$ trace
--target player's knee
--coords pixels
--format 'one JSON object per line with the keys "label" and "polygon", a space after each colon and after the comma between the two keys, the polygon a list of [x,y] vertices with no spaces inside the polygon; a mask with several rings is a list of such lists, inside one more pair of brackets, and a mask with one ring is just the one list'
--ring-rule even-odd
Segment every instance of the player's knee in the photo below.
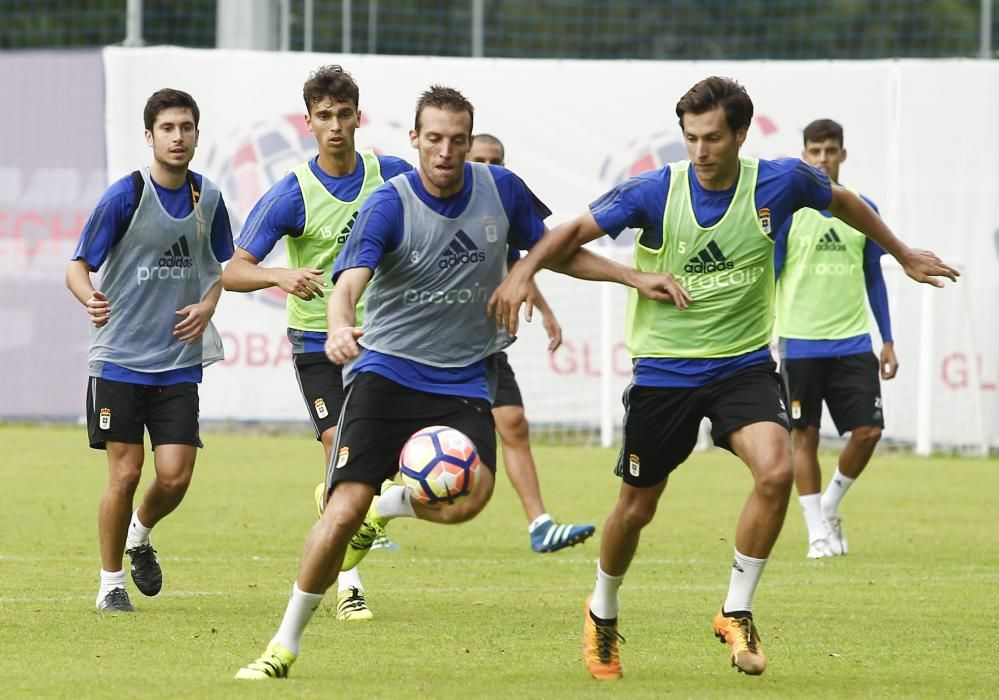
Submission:
{"label": "player's knee", "polygon": [[854,429],[853,434],[854,439],[871,447],[877,444],[881,438],[883,430],[880,426],[861,426]]}
{"label": "player's knee", "polygon": [[142,464],[127,460],[121,460],[111,466],[109,474],[109,487],[122,493],[129,494],[134,494],[138,487],[141,478]]}
{"label": "player's knee", "polygon": [[518,411],[505,411],[496,413],[496,425],[502,441],[509,446],[527,444],[529,437],[529,424],[522,409]]}
{"label": "player's knee", "polygon": [[456,524],[468,521],[478,515],[489,501],[493,492],[494,480],[487,483],[485,479],[481,479],[476,485],[468,496],[454,505],[442,506],[441,511],[442,521],[446,524]]}
{"label": "player's knee", "polygon": [[193,469],[186,469],[166,474],[157,474],[157,481],[160,487],[169,493],[176,495],[183,495],[188,488],[191,482],[193,474]]}
{"label": "player's knee", "polygon": [[757,470],[755,480],[756,490],[767,498],[783,499],[788,497],[792,489],[794,478],[793,468],[790,460],[779,459],[775,461],[766,468]]}
{"label": "player's knee", "polygon": [[624,526],[629,530],[639,530],[645,527],[654,519],[657,509],[657,501],[645,499],[632,499],[627,502],[622,504],[618,511],[620,515]]}

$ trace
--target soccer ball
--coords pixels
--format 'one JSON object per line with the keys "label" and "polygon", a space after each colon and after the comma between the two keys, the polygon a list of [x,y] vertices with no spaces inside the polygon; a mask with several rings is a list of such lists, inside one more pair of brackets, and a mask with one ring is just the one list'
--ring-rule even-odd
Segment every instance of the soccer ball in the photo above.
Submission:
{"label": "soccer ball", "polygon": [[411,489],[413,500],[419,503],[431,505],[443,502],[451,504],[468,495],[472,489],[480,463],[478,453],[473,442],[459,430],[445,426],[429,426],[418,431],[409,438],[400,455],[399,468],[403,483]]}

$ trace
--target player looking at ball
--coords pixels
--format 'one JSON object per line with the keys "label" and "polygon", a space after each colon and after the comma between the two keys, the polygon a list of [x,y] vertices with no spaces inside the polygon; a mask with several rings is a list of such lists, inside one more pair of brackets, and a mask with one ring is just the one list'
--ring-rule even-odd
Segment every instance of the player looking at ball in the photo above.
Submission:
{"label": "player looking at ball", "polygon": [[[512,341],[486,314],[486,303],[505,273],[507,244],[528,249],[542,237],[547,209],[517,176],[505,168],[465,162],[472,138],[473,106],[458,90],[434,85],[419,98],[410,142],[419,152],[419,170],[395,177],[376,191],[362,206],[354,231],[334,268],[335,287],[329,305],[326,350],[331,361],[345,365],[344,380],[349,385],[327,479],[330,494],[325,511],[306,539],[295,584],[281,624],[263,655],[237,673],[237,679],[283,678],[298,655],[301,635],[342,566],[354,566],[368,552],[378,526],[401,515],[450,524],[471,518],[486,504],[493,490],[496,450],[485,359]],[[455,517],[452,505],[434,509],[412,502],[410,489],[396,484],[373,499],[379,484],[396,473],[400,451],[413,432],[432,425],[451,426],[472,439],[482,463],[472,492],[465,501],[477,505]],[[597,274],[629,284],[642,284],[646,293],[665,298],[660,275],[644,275],[596,256],[579,254],[564,264],[579,266],[576,275]],[[354,306],[367,291],[364,327],[354,326]]]}
{"label": "player looking at ball", "polygon": [[753,597],[784,520],[793,480],[788,421],[780,378],[769,351],[774,305],[773,238],[793,212],[804,207],[828,211],[871,238],[894,256],[912,279],[942,287],[941,276],[956,280],[957,272],[929,252],[907,248],[859,196],[829,182],[828,176],[797,159],[759,160],[739,156],[753,116],[753,104],[745,89],[732,79],[711,76],[695,84],[675,105],[689,158],[632,178],[595,200],[586,212],[553,230],[512,269],[490,303],[500,324],[515,333],[520,305],[531,296],[530,280],[539,266],[549,266],[589,241],[630,228],[641,230],[635,241],[634,262],[639,270],[660,270],[680,280],[690,304],[657,304],[629,293],[625,338],[634,361],[634,381],[625,394],[624,440],[615,473],[622,479],[618,499],[603,529],[594,591],[584,604],[583,655],[588,671],[597,679],[612,680],[622,676],[618,642],[619,591],[645,526],[652,521],[671,472],[686,460],[695,446],[701,419],[711,418],[714,442],[741,458],[755,481],[738,521],[727,597],[711,623],[716,636],[729,645],[731,664],[747,674],[761,674],[767,665],[753,616]]}
{"label": "player looking at ball", "polygon": [[[222,281],[226,291],[248,292],[276,286],[287,293],[288,332],[297,382],[328,465],[344,395],[341,366],[330,361],[323,350],[327,335],[326,305],[334,263],[349,236],[361,205],[378,186],[394,175],[413,170],[411,165],[400,158],[355,151],[355,130],[360,127],[359,89],[352,76],[337,65],[326,65],[311,73],[303,87],[306,125],[315,137],[318,155],[298,165],[272,186],[253,207],[237,240],[235,254],[223,272]],[[359,621],[372,618],[358,571],[351,568],[338,577],[337,619]],[[286,242],[290,268],[259,265],[283,237]],[[357,321],[363,317],[363,301],[357,305]]]}
{"label": "player looking at ball", "polygon": [[[202,381],[203,366],[224,358],[221,339],[211,322],[221,293],[221,263],[232,255],[232,235],[225,205],[216,184],[188,169],[198,143],[200,109],[189,93],[163,88],[149,98],[143,111],[146,141],[152,150],[153,164],[111,184],[86,223],[66,274],[67,286],[88,311],[92,325],[88,361],[87,419],[90,447],[107,451],[108,481],[100,502],[98,526],[102,567],[96,605],[102,612],[133,612],[122,567],[123,553],[129,554],[132,580],[143,595],[156,596],[162,588],[162,570],[149,538],[150,530],[180,505],[191,481],[200,441],[198,383]],[[134,513],[132,507],[144,461],[144,427],[149,433],[156,475]],[[90,274],[101,270],[100,289],[94,287]]]}

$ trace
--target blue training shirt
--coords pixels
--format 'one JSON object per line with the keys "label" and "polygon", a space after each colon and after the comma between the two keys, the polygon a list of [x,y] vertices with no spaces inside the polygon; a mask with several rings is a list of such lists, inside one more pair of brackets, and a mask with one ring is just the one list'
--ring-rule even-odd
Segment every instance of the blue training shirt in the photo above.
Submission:
{"label": "blue training shirt", "polygon": [[[643,241],[653,249],[661,244],[666,201],[669,188],[671,170],[668,166],[638,175],[620,184],[591,203],[590,210],[600,228],[614,239],[626,228],[639,229]],[[797,210],[805,207],[823,210],[828,207],[832,196],[830,181],[824,173],[798,159],[784,158],[775,160],[759,160],[755,199],[756,209],[766,208],[770,210],[772,230],[779,231]],[[770,361],[771,355],[768,346],[752,352],[728,358],[701,359],[681,358],[635,358],[635,385],[663,387],[696,387],[725,378],[745,367]],[[706,190],[700,184],[692,167],[688,170],[694,215],[701,226],[712,227],[723,217],[732,201],[738,182],[723,191]]]}
{"label": "blue training shirt", "polygon": [[[345,269],[365,267],[375,271],[381,258],[398,247],[402,241],[404,230],[404,212],[402,202],[394,186],[387,183],[377,189],[362,206],[352,233],[336,261],[333,278],[334,282]],[[404,386],[423,392],[489,400],[485,361],[479,361],[465,367],[443,368],[429,365],[364,348],[355,365],[354,372],[374,372]],[[540,239],[545,229],[543,221],[551,211],[538,199],[518,176],[501,166],[489,165],[489,171],[493,178],[509,223],[508,246],[528,250]],[[439,198],[427,193],[417,170],[403,174],[421,201],[435,212],[445,217],[455,218],[465,210],[471,198],[473,183],[470,165],[465,164],[463,190],[449,197]]]}
{"label": "blue training shirt", "polygon": [[[235,244],[254,256],[259,261],[264,259],[283,236],[297,238],[303,234],[306,221],[306,213],[304,199],[298,179],[293,172],[289,172],[269,189],[253,207]],[[343,202],[353,201],[361,190],[365,176],[364,162],[358,153],[355,171],[342,177],[331,176],[319,167],[316,156],[309,161],[310,170],[332,195]],[[413,170],[413,166],[403,159],[393,156],[377,155],[382,177],[386,181],[396,175]],[[314,331],[295,331],[296,340],[301,339],[302,347],[295,350],[301,352],[323,352],[327,333]]]}
{"label": "blue training shirt", "polygon": [[[892,342],[891,325],[886,286],[880,261],[885,252],[876,242],[867,239],[863,254],[863,269],[868,299],[883,342]],[[785,359],[825,358],[873,352],[870,334],[866,333],[852,337],[834,340],[780,338],[781,355]],[[787,239],[792,223],[788,219],[775,240],[775,278],[779,278],[786,256]],[[873,210],[879,214],[877,205],[865,196],[860,195]],[[821,210],[821,214],[827,218],[833,218],[829,211]]]}
{"label": "blue training shirt", "polygon": [[[122,240],[130,224],[137,205],[133,180],[130,174],[113,183],[103,195],[85,225],[72,258],[84,260],[94,271],[99,270],[115,245]],[[201,382],[203,374],[202,364],[157,373],[137,372],[112,363],[104,362],[101,379],[152,386],[164,386],[187,382]],[[211,226],[211,247],[217,261],[221,263],[231,258],[233,253],[233,239],[227,210],[221,194]],[[187,217],[193,209],[190,187],[186,182],[178,189],[170,189],[152,181],[163,208],[176,219]],[[202,175],[191,171],[197,187],[202,188]]]}

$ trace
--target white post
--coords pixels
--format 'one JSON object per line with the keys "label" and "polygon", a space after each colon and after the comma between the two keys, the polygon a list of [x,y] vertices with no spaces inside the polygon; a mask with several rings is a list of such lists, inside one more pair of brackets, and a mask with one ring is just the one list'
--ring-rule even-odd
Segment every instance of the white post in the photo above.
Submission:
{"label": "white post", "polygon": [[352,43],[351,39],[352,19],[351,15],[352,5],[351,0],[343,0],[342,7],[342,16],[341,21],[342,27],[342,53],[347,54],[352,53]]}
{"label": "white post", "polygon": [[303,49],[306,52],[313,52],[313,37],[314,7],[313,0],[305,0],[304,5]]}
{"label": "white post", "polygon": [[280,14],[280,26],[279,51],[286,52],[290,50],[290,0],[280,0],[279,12]]}
{"label": "white post", "polygon": [[934,312],[934,286],[922,285],[921,297],[919,340],[919,368],[917,384],[916,431],[915,454],[922,456],[929,456],[932,450],[932,408],[933,404]]}
{"label": "white post", "polygon": [[144,44],[143,37],[143,4],[142,0],[128,0],[126,11],[126,37],[122,45],[130,47],[141,46]]}
{"label": "white post", "polygon": [[472,57],[484,57],[484,9],[483,0],[473,0],[472,5],[472,42],[471,53]]}
{"label": "white post", "polygon": [[372,54],[377,53],[377,36],[378,14],[378,0],[369,0],[368,17],[368,32],[367,53]]}
{"label": "white post", "polygon": [[992,56],[991,41],[992,17],[992,4],[993,0],[980,0],[980,46],[979,57],[983,59],[990,59]]}

